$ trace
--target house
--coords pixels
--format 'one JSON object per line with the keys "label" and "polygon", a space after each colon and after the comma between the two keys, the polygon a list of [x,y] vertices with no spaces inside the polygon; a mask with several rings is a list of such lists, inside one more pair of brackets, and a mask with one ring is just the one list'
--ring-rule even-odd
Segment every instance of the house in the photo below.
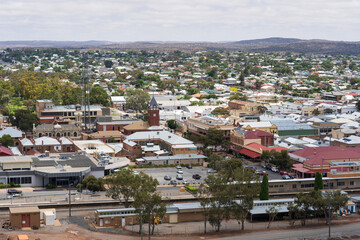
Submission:
{"label": "house", "polygon": [[1,130],[0,131],[0,138],[4,135],[10,135],[13,140],[15,145],[18,146],[19,144],[20,139],[25,137],[25,135],[22,131],[12,127],[7,127]]}
{"label": "house", "polygon": [[8,148],[3,146],[0,146],[0,156],[11,156],[13,155],[12,151]]}
{"label": "house", "polygon": [[24,228],[30,228],[39,229],[40,227],[40,211],[38,207],[33,206],[30,206],[26,207],[13,207],[9,208],[10,222],[13,229],[15,228],[19,229]]}
{"label": "house", "polygon": [[230,140],[232,144],[236,144],[240,146],[248,145],[249,144],[253,142],[256,142],[260,144],[268,147],[269,146],[273,146],[274,144],[274,135],[268,132],[267,132],[260,130],[255,130],[255,129],[248,131],[241,130],[241,128],[235,128],[235,129],[231,131]]}
{"label": "house", "polygon": [[228,106],[229,110],[232,110],[233,114],[231,115],[238,115],[236,116],[245,115],[254,115],[259,114],[259,107],[263,106],[262,105],[262,104],[256,102],[244,101],[237,100],[233,100],[228,102]]}
{"label": "house", "polygon": [[239,126],[245,130],[249,131],[252,130],[259,130],[267,132],[273,134],[277,134],[277,126],[269,121],[264,121],[260,122],[239,122],[234,124],[237,126]]}

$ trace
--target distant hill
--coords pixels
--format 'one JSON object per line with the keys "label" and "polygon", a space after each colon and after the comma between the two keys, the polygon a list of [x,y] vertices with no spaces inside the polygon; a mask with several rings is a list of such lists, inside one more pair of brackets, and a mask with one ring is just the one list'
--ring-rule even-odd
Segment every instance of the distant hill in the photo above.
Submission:
{"label": "distant hill", "polygon": [[29,48],[33,47],[38,48],[45,47],[74,48],[106,48],[130,50],[137,50],[141,49],[148,50],[168,51],[177,50],[193,51],[210,50],[219,50],[223,49],[236,50],[261,51],[266,52],[284,52],[288,51],[298,53],[321,54],[347,54],[360,55],[360,42],[333,41],[321,40],[305,40],[294,38],[282,38],[275,37],[271,38],[225,42],[169,42],[153,41],[125,42],[95,41],[0,41],[0,48]]}
{"label": "distant hill", "polygon": [[59,47],[64,48],[68,47],[73,48],[81,48],[92,47],[105,46],[110,45],[115,43],[108,41],[53,41],[39,40],[35,40],[33,41],[0,41],[0,48],[24,48],[31,47],[29,48],[36,47]]}

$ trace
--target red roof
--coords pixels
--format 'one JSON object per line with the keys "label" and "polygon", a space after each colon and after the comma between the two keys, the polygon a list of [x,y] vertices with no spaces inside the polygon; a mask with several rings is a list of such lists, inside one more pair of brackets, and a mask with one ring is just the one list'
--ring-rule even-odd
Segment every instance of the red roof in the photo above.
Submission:
{"label": "red roof", "polygon": [[0,146],[0,156],[11,156],[13,155],[10,149],[3,146]]}
{"label": "red roof", "polygon": [[306,148],[296,151],[292,152],[292,154],[305,158],[309,159],[305,161],[307,164],[314,165],[319,165],[323,163],[323,161],[329,160],[346,159],[350,161],[352,160],[350,159],[360,159],[360,148],[344,148],[335,146],[331,146],[329,147],[315,147],[317,148],[311,147]]}
{"label": "red roof", "polygon": [[[315,173],[319,171],[312,170],[305,168],[304,167],[302,163],[298,163],[300,164],[294,164],[292,169],[298,172],[305,173]],[[328,170],[324,169],[323,168],[323,172],[329,172]]]}
{"label": "red roof", "polygon": [[260,154],[258,153],[245,148],[244,148],[242,149],[241,149],[239,153],[240,153],[247,156],[252,158],[256,158],[260,157]]}
{"label": "red roof", "polygon": [[257,150],[261,151],[260,150],[264,151],[267,150],[269,151],[274,150],[278,152],[282,152],[280,151],[285,150],[287,151],[290,150],[284,147],[267,147],[257,143],[251,143],[245,146],[253,149]]}
{"label": "red roof", "polygon": [[255,130],[253,131],[247,131],[247,134],[245,135],[245,139],[257,139],[261,137],[272,137],[273,135],[273,134],[260,130]]}

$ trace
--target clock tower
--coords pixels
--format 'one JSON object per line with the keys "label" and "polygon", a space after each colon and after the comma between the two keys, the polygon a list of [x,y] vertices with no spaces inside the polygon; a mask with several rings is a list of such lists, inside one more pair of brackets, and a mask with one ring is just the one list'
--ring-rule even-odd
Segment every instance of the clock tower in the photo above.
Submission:
{"label": "clock tower", "polygon": [[160,125],[159,121],[160,123],[159,111],[159,107],[154,97],[153,96],[149,104],[148,113],[148,121],[149,127],[154,126],[158,126]]}

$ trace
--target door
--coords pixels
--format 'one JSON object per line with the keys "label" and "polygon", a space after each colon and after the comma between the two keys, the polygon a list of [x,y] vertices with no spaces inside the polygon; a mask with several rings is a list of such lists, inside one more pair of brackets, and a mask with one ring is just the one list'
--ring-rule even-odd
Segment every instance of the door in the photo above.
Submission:
{"label": "door", "polygon": [[169,217],[169,223],[178,223],[178,215],[176,214],[171,214]]}
{"label": "door", "polygon": [[122,221],[121,226],[124,227],[125,225],[125,217],[122,217]]}
{"label": "door", "polygon": [[26,214],[22,215],[22,228],[26,227],[30,227],[30,214]]}
{"label": "door", "polygon": [[101,217],[100,221],[100,225],[99,223],[100,227],[103,227],[103,219]]}

